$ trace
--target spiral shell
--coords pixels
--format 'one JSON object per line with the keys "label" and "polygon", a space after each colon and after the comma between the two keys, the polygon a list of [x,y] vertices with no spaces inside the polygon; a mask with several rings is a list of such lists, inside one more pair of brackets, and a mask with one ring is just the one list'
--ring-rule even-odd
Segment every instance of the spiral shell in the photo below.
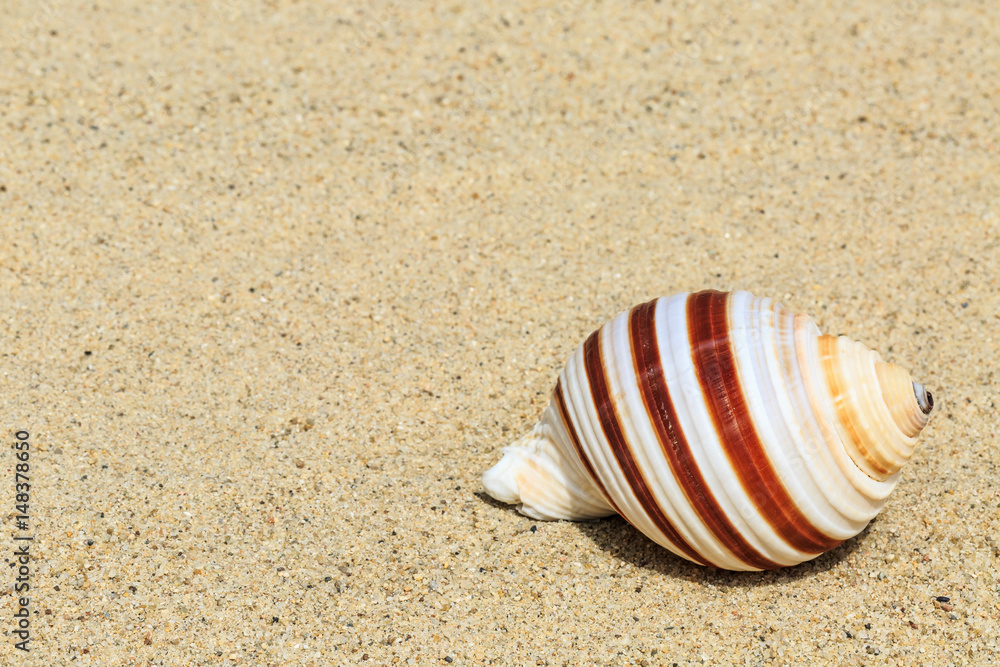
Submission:
{"label": "spiral shell", "polygon": [[934,404],[932,397],[901,368],[882,361],[879,355],[847,337],[822,335],[809,317],[794,314],[776,302],[743,292],[702,292],[657,299],[624,312],[593,333],[576,351],[560,375],[551,402],[533,431],[503,450],[504,458],[481,478],[489,495],[538,520],[587,519],[618,513],[655,542],[695,563],[733,570],[763,570],[792,565],[814,558],[860,532],[882,507],[896,483]]}

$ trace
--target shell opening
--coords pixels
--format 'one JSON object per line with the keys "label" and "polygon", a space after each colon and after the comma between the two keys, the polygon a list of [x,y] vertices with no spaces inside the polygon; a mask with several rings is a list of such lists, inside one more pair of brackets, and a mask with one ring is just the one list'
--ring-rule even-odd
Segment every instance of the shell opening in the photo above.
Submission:
{"label": "shell opening", "polygon": [[923,385],[917,382],[913,382],[912,385],[917,402],[924,415],[929,415],[934,406],[933,396]]}

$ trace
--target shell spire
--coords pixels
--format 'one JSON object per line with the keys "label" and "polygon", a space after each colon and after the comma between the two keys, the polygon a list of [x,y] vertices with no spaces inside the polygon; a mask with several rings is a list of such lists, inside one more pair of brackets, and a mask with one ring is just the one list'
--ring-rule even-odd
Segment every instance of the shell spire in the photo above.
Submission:
{"label": "shell spire", "polygon": [[860,532],[882,507],[914,450],[916,436],[927,425],[934,398],[902,368],[882,361],[878,354],[846,337],[822,336],[810,318],[745,292],[702,292],[657,299],[624,312],[593,333],[574,353],[559,376],[550,404],[533,431],[503,450],[503,459],[482,476],[488,494],[535,519],[588,519],[618,513],[655,542],[698,564],[737,570],[771,569],[810,560]]}
{"label": "shell spire", "polygon": [[[928,422],[928,416],[933,404],[933,398],[922,386],[914,382],[906,371],[898,366],[882,361],[879,354],[846,337],[820,336],[818,342],[823,370],[841,437],[853,462],[872,479],[883,481],[898,472],[911,456],[915,445],[915,438]],[[921,405],[920,398],[924,398],[926,410]]]}

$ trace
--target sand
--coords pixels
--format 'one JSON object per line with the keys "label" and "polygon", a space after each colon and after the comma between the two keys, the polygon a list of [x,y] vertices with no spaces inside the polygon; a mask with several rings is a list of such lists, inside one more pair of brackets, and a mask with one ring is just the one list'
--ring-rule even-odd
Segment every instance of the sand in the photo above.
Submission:
{"label": "sand", "polygon": [[[8,563],[0,660],[6,664],[110,664],[381,665],[996,664],[1000,630],[1000,484],[997,467],[996,359],[1000,350],[1000,18],[991,2],[693,2],[335,3],[228,0],[160,3],[52,1],[4,4],[0,80],[0,372]],[[824,331],[849,334],[907,368],[933,391],[938,408],[887,507],[861,536],[805,565],[765,574],[710,571],[673,556],[617,518],[581,524],[535,522],[483,495],[478,476],[541,415],[562,363],[587,334],[622,309],[656,296],[704,288],[747,289],[812,315]],[[15,536],[30,536],[30,653],[15,649]],[[16,528],[14,441],[18,429],[31,434],[29,525]]]}

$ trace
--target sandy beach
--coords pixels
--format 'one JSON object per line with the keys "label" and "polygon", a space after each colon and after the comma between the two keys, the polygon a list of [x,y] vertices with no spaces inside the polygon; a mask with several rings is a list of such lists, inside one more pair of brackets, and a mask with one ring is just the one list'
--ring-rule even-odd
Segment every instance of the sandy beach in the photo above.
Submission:
{"label": "sandy beach", "polygon": [[[0,81],[0,396],[7,563],[0,662],[13,665],[992,665],[1000,660],[1000,487],[997,395],[1000,315],[1000,16],[992,2],[603,2],[579,0],[432,3],[215,0],[159,3],[51,1],[3,4]],[[541,416],[564,362],[589,333],[622,310],[655,297],[703,289],[748,290],[812,316],[823,332],[850,335],[906,369],[935,394],[936,410],[885,509],[859,536],[803,565],[759,574],[705,569],[673,555],[617,517],[582,523],[534,521],[485,495],[479,476]]]}

